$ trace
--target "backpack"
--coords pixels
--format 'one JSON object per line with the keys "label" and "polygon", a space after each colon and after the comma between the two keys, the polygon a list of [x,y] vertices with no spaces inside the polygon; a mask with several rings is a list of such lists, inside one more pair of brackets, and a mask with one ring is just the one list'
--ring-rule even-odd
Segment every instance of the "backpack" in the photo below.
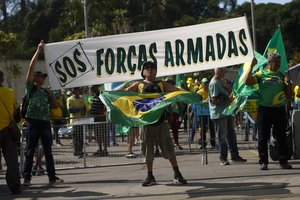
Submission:
{"label": "backpack", "polygon": [[23,119],[24,117],[24,120],[26,115],[29,102],[30,99],[37,89],[37,87],[38,86],[34,85],[33,86],[29,93],[25,95],[22,101],[21,108],[21,115]]}

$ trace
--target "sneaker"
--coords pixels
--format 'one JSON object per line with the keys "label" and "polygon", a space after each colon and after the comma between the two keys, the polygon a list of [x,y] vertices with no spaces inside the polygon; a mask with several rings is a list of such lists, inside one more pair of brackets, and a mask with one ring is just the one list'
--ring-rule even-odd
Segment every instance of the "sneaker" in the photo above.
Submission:
{"label": "sneaker", "polygon": [[17,195],[22,193],[21,189],[19,188],[20,189],[15,189],[11,190],[11,194],[13,195]]}
{"label": "sneaker", "polygon": [[25,178],[23,184],[24,187],[27,187],[31,185],[31,180]]}
{"label": "sneaker", "polygon": [[183,150],[183,148],[179,145],[175,144],[174,147],[176,150]]}
{"label": "sneaker", "polygon": [[148,176],[142,184],[142,186],[149,186],[156,185],[157,184],[155,179],[154,176],[149,176],[151,177]]}
{"label": "sneaker", "polygon": [[37,176],[45,175],[45,171],[44,168],[40,167],[37,171],[37,175],[36,173]]}
{"label": "sneaker", "polygon": [[135,154],[132,152],[129,153],[124,156],[127,158],[136,158],[136,154]]}
{"label": "sneaker", "polygon": [[64,180],[59,178],[55,176],[54,180],[49,180],[49,184],[60,184],[64,183]]}
{"label": "sneaker", "polygon": [[221,166],[230,165],[228,161],[226,160],[221,160],[220,163]]}
{"label": "sneaker", "polygon": [[280,167],[283,169],[292,169],[292,166],[290,164],[286,163],[282,164],[280,164]]}
{"label": "sneaker", "polygon": [[260,170],[268,170],[268,165],[264,163],[262,163],[260,167]]}
{"label": "sneaker", "polygon": [[96,152],[91,155],[96,156],[100,156],[100,155],[102,152],[102,150],[97,150]]}
{"label": "sneaker", "polygon": [[37,167],[35,166],[32,170],[32,174],[34,177],[37,173]]}
{"label": "sneaker", "polygon": [[180,172],[175,174],[174,175],[174,183],[179,184],[187,184],[187,182],[183,177],[181,173]]}
{"label": "sneaker", "polygon": [[239,163],[247,162],[247,159],[242,158],[241,156],[237,156],[237,158],[233,159],[231,159],[231,162],[241,162]]}

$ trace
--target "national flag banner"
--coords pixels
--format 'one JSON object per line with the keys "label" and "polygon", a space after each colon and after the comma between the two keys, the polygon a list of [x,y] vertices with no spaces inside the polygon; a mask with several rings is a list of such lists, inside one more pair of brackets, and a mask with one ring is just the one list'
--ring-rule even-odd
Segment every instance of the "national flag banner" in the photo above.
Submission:
{"label": "national flag banner", "polygon": [[247,101],[248,96],[240,95],[236,97],[231,103],[222,113],[226,115],[233,115],[242,110]]}
{"label": "national flag banner", "polygon": [[161,116],[166,110],[169,105],[174,102],[180,102],[190,104],[197,104],[201,102],[202,98],[200,94],[193,93],[186,91],[177,91],[166,94],[160,93],[140,93],[130,92],[110,91],[108,92],[104,92],[99,95],[103,103],[107,106],[109,113],[109,118],[112,123],[119,124],[132,127],[137,126],[142,126],[152,124],[158,121]]}
{"label": "national flag banner", "polygon": [[279,25],[276,31],[267,45],[266,49],[265,50],[263,55],[267,58],[271,53],[279,53],[281,56],[281,66],[279,70],[282,72],[285,72],[288,68],[288,64],[286,56],[284,44],[281,32],[280,26]]}
{"label": "national flag banner", "polygon": [[[235,79],[234,82],[232,90],[233,90],[235,96],[240,95],[250,95],[252,92],[257,90],[258,89],[257,86],[251,86],[245,85],[246,76],[250,70],[251,64],[251,62],[247,62],[242,65],[241,66],[238,71],[238,74]],[[252,73],[253,73],[262,66],[266,64],[267,63],[267,59],[263,56],[257,52],[255,50],[255,58],[257,59],[257,63],[253,68]]]}

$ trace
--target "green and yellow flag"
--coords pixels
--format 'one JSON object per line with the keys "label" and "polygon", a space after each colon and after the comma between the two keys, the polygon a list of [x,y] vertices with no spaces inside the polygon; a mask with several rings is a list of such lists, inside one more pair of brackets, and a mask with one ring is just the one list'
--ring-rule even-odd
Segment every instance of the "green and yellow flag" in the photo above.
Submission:
{"label": "green and yellow flag", "polygon": [[193,93],[186,91],[178,91],[166,94],[158,93],[141,93],[129,92],[112,91],[108,92],[103,92],[100,97],[104,104],[108,107],[109,111],[109,117],[112,122],[116,124],[121,124],[121,125],[134,127],[135,126],[142,126],[152,124],[158,121],[160,117],[166,110],[167,106],[174,102],[178,102],[196,104],[201,102],[202,98],[200,94]]}
{"label": "green and yellow flag", "polygon": [[[236,97],[233,101],[223,112],[223,113],[227,115],[231,115],[235,114],[243,109],[243,108],[246,103],[249,96],[255,96],[258,91],[258,86],[257,84],[252,86],[248,85],[245,85],[246,76],[250,70],[251,62],[247,62],[247,63],[242,64],[234,81],[234,83],[232,89],[233,92],[235,97]],[[257,59],[257,63],[253,68],[252,73],[253,73],[258,69],[267,63],[267,59],[263,56],[257,52],[255,52],[255,58]]]}
{"label": "green and yellow flag", "polygon": [[280,28],[280,26],[279,25],[276,31],[267,45],[263,55],[267,58],[269,54],[274,53],[279,53],[281,56],[281,66],[279,70],[282,72],[285,72],[288,68],[288,64],[286,56],[284,44]]}

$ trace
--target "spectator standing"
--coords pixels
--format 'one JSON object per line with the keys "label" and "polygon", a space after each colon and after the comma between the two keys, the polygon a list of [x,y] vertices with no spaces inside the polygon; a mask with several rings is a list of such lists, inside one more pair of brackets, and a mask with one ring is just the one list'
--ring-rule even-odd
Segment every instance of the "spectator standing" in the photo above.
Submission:
{"label": "spectator standing", "polygon": [[[4,75],[2,71],[0,71],[0,129],[0,147],[4,158],[7,166],[6,173],[6,183],[12,194],[17,194],[21,193],[21,187],[18,160],[17,146],[17,142],[13,140],[9,132],[9,127],[12,120],[13,115],[16,108],[16,100],[14,92],[12,89],[3,86],[4,79]],[[2,163],[0,167],[2,168]]]}
{"label": "spectator standing", "polygon": [[[207,78],[203,78],[201,81],[201,88],[197,93],[201,95],[202,97],[202,105],[196,105],[198,110],[197,113],[200,113],[196,116],[199,117],[199,125],[200,137],[199,144],[201,145],[203,144],[205,148],[207,143],[206,140],[206,133],[209,127],[210,133],[210,140],[211,148],[215,149],[215,133],[213,121],[211,119],[209,114],[208,101],[208,91],[209,81]],[[203,132],[203,136],[202,138],[202,134]],[[202,141],[203,139],[203,143]]]}
{"label": "spectator standing", "polygon": [[[148,186],[155,185],[156,181],[153,175],[154,146],[155,142],[159,145],[162,151],[162,156],[170,161],[174,171],[174,182],[180,184],[187,184],[187,182],[182,176],[179,170],[172,140],[170,136],[170,129],[164,113],[159,120],[155,123],[143,127],[141,135],[142,144],[142,151],[145,158],[146,165],[147,169],[147,177],[141,186]],[[124,90],[130,92],[161,92],[171,92],[179,90],[179,89],[166,82],[156,81],[157,68],[157,64],[151,61],[148,61],[143,64],[141,72],[141,76],[143,77],[144,81],[139,81],[133,84]]]}
{"label": "spectator standing", "polygon": [[[53,132],[54,130],[53,136],[57,146],[63,146],[63,145],[60,140],[58,132],[59,128],[60,128],[65,124],[65,120],[61,118],[63,117],[67,117],[66,115],[64,116],[63,114],[63,110],[66,110],[66,102],[62,97],[61,90],[57,90],[53,91],[53,93],[56,98],[58,103],[58,107],[56,108],[52,108],[50,112],[53,125]],[[67,112],[65,111],[64,111],[65,114]]]}
{"label": "spectator standing", "polygon": [[74,150],[73,155],[77,157],[78,158],[83,158],[84,155],[83,148],[84,139],[83,126],[82,124],[78,124],[83,116],[85,116],[88,109],[88,107],[86,107],[87,103],[85,99],[81,95],[81,88],[79,87],[74,87],[72,91],[73,95],[67,99],[67,107],[70,114],[70,123],[73,124],[73,148]]}
{"label": "spectator standing", "polygon": [[260,168],[262,170],[268,170],[268,142],[270,138],[271,130],[273,135],[277,140],[278,144],[279,162],[281,169],[292,169],[292,166],[288,162],[288,146],[286,138],[287,116],[285,106],[287,99],[291,97],[293,93],[291,82],[278,70],[280,69],[281,57],[279,53],[271,53],[268,57],[268,66],[252,75],[252,69],[258,61],[254,58],[251,65],[251,69],[246,78],[246,84],[251,85],[258,83],[259,88],[257,117],[258,137],[258,148]]}
{"label": "spectator standing", "polygon": [[93,126],[94,131],[96,140],[98,145],[98,150],[92,155],[97,156],[107,156],[108,154],[107,148],[108,144],[108,125],[106,115],[106,108],[104,104],[102,102],[99,97],[100,94],[99,85],[93,85],[91,88],[92,95],[90,107],[90,114],[95,117],[94,118],[94,122],[96,122]]}
{"label": "spectator standing", "polygon": [[224,166],[230,164],[227,159],[228,155],[228,145],[231,155],[231,162],[246,162],[247,160],[239,156],[238,148],[237,147],[236,134],[233,127],[233,120],[232,116],[229,116],[222,113],[225,109],[230,103],[233,99],[231,93],[231,88],[224,85],[222,79],[225,75],[227,71],[225,68],[215,68],[215,74],[211,80],[209,84],[209,108],[210,116],[214,124],[216,135],[218,142],[218,147],[220,154],[220,165]]}
{"label": "spectator standing", "polygon": [[295,86],[294,91],[294,109],[296,110],[300,110],[300,84],[299,84]]}
{"label": "spectator standing", "polygon": [[30,186],[31,183],[33,159],[38,143],[39,137],[41,139],[45,154],[47,174],[49,178],[49,183],[52,184],[63,183],[63,180],[57,177],[55,172],[54,161],[52,151],[52,137],[50,119],[50,107],[54,108],[58,107],[57,101],[53,94],[53,91],[49,91],[43,88],[42,87],[47,76],[47,74],[40,71],[35,71],[35,66],[38,59],[39,53],[43,50],[45,42],[41,41],[38,46],[36,51],[31,60],[28,70],[26,78],[26,94],[29,94],[32,89],[35,88],[35,92],[32,94],[28,100],[28,106],[25,118],[28,123],[26,134],[26,150],[24,168],[23,174],[24,180],[23,186]]}

